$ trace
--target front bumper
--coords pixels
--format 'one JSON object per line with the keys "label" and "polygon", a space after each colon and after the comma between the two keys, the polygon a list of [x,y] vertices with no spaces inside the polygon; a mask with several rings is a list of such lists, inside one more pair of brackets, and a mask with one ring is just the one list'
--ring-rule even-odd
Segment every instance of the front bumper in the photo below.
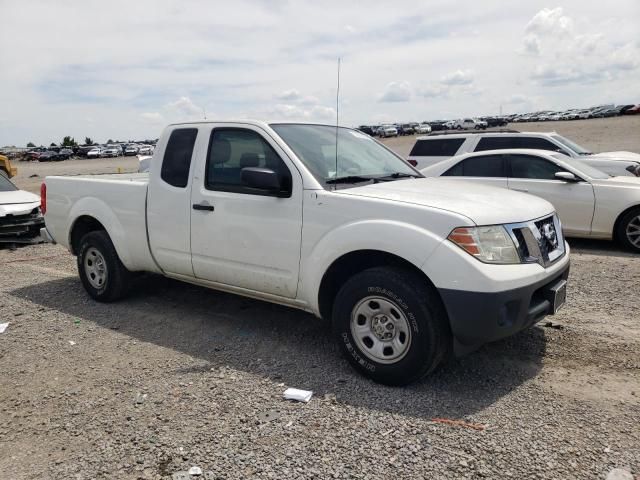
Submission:
{"label": "front bumper", "polygon": [[456,352],[464,352],[482,344],[510,336],[537,323],[546,316],[554,313],[549,299],[550,289],[562,280],[566,281],[569,275],[570,266],[568,262],[563,268],[552,276],[529,285],[505,291],[486,293],[447,289],[438,289],[449,318],[451,329],[456,342]]}
{"label": "front bumper", "polygon": [[40,243],[43,241],[40,237],[40,230],[44,225],[44,220],[41,214],[35,212],[19,215],[7,215],[0,218],[0,244],[31,244]]}

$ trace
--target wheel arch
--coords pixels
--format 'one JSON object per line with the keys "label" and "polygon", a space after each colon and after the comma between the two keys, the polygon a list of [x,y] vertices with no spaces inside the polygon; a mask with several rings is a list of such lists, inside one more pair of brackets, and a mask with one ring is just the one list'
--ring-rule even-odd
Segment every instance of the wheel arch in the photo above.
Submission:
{"label": "wheel arch", "polygon": [[354,275],[372,267],[391,266],[402,268],[412,272],[424,280],[425,285],[432,289],[440,297],[431,279],[419,268],[411,262],[397,255],[384,251],[372,249],[365,249],[349,252],[335,259],[323,275],[318,292],[318,307],[320,315],[323,319],[331,321],[333,304],[337,294],[344,283]]}
{"label": "wheel arch", "polygon": [[106,229],[102,223],[95,218],[89,215],[82,215],[75,219],[70,229],[69,238],[69,247],[72,254],[77,256],[80,241],[84,235],[93,231],[106,231]]}
{"label": "wheel arch", "polygon": [[638,203],[630,206],[620,213],[617,217],[614,223],[612,235],[613,240],[619,240],[618,236],[618,232],[620,225],[620,223],[625,215],[631,211],[635,209],[639,209],[640,211],[640,203]]}

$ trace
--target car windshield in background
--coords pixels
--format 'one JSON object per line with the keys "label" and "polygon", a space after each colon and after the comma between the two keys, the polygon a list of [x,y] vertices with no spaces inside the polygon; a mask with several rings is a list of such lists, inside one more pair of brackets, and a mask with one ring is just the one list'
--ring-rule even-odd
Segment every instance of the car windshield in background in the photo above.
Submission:
{"label": "car windshield in background", "polygon": [[[342,127],[339,128],[323,125],[283,124],[270,125],[323,185],[335,183],[357,183],[374,180],[391,180],[421,176],[400,158],[367,135],[355,130]],[[337,139],[337,163],[336,160],[336,137]]]}
{"label": "car windshield in background", "polygon": [[0,192],[15,191],[19,189],[8,179],[4,176],[0,174]]}
{"label": "car windshield in background", "polygon": [[552,135],[552,138],[559,142],[576,153],[580,155],[591,155],[592,153],[575,143],[566,138],[559,135]]}
{"label": "car windshield in background", "polygon": [[592,179],[607,179],[612,176],[598,169],[586,164],[579,160],[557,153],[559,154],[553,154],[554,157],[570,165],[583,174],[588,177]]}

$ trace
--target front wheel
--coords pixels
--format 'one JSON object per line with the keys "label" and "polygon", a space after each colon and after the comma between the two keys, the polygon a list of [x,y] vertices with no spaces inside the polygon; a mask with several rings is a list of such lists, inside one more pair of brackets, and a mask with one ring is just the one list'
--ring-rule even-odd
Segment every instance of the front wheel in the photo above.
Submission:
{"label": "front wheel", "polygon": [[439,298],[433,289],[425,284],[424,279],[410,271],[395,267],[376,267],[364,271],[350,278],[339,291],[334,303],[333,316],[334,332],[343,351],[350,363],[359,371],[377,382],[388,385],[406,385],[433,371],[443,360],[451,344],[451,339],[447,318]]}
{"label": "front wheel", "polygon": [[82,236],[77,257],[77,265],[80,278],[85,289],[92,298],[101,302],[111,302],[121,298],[127,293],[131,274],[122,263],[109,236],[106,231],[94,231]]}
{"label": "front wheel", "polygon": [[625,214],[620,220],[618,224],[616,235],[619,242],[625,247],[630,250],[640,253],[640,208],[634,208]]}

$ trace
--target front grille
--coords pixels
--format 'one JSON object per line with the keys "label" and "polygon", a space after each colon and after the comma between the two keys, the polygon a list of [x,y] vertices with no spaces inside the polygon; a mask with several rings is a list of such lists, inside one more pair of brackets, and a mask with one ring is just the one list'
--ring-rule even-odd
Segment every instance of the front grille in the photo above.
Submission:
{"label": "front grille", "polygon": [[44,226],[44,220],[38,209],[34,209],[31,213],[20,215],[7,215],[3,217],[0,217],[0,240],[6,240],[10,238],[23,237],[34,237],[38,235],[40,228]]}
{"label": "front grille", "polygon": [[521,260],[526,263],[538,263],[543,266],[546,267],[552,264],[564,255],[565,251],[565,245],[560,222],[556,214],[528,222],[508,225],[507,229],[510,233],[519,252]]}

